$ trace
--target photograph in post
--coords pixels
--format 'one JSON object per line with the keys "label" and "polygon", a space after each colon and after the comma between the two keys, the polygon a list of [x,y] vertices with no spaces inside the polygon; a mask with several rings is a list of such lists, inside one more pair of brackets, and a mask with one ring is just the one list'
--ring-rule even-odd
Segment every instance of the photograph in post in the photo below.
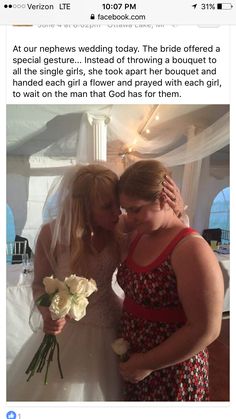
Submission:
{"label": "photograph in post", "polygon": [[225,104],[11,104],[7,105],[7,337],[7,401],[61,401],[74,402],[91,401],[229,401],[229,257],[230,253],[229,226],[229,120],[230,106]]}

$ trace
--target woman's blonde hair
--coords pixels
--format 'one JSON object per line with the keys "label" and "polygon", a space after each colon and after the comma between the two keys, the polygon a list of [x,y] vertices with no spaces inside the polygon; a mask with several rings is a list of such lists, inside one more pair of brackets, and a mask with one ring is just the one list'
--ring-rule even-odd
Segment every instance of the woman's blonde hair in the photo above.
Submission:
{"label": "woman's blonde hair", "polygon": [[[99,164],[92,164],[84,166],[75,166],[67,172],[63,178],[59,187],[59,196],[58,201],[59,211],[54,224],[53,229],[51,248],[51,255],[56,254],[56,246],[61,245],[69,248],[70,258],[70,266],[72,270],[77,266],[79,260],[86,259],[86,252],[92,252],[90,240],[93,229],[92,212],[93,205],[97,204],[101,206],[111,199],[112,194],[118,194],[118,177],[113,171]],[[110,236],[114,235],[111,231]]]}
{"label": "woman's blonde hair", "polygon": [[161,192],[163,187],[162,183],[166,174],[167,176],[169,173],[168,169],[160,162],[156,160],[142,160],[133,164],[125,170],[125,171],[121,176],[119,182],[119,192],[127,195],[130,197],[149,201],[153,201],[158,198]]}

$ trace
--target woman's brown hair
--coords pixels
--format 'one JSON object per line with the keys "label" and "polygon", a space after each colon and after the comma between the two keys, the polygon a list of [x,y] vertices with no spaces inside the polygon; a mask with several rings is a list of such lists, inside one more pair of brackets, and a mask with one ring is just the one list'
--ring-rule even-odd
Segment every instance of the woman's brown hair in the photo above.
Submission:
{"label": "woman's brown hair", "polygon": [[121,176],[119,182],[119,193],[123,193],[133,198],[141,199],[149,201],[154,201],[159,195],[163,187],[162,183],[164,179],[165,175],[169,175],[169,172],[165,166],[160,162],[156,160],[141,160],[129,166]]}

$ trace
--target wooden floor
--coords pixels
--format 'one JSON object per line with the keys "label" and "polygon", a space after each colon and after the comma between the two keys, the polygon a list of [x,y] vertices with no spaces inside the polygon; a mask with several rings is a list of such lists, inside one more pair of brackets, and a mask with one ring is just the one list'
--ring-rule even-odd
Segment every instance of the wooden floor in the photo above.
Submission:
{"label": "wooden floor", "polygon": [[227,318],[222,320],[222,326],[220,335],[216,341],[212,343],[209,347],[209,370],[210,392],[210,401],[229,401],[229,364],[230,366],[229,357],[229,318]]}

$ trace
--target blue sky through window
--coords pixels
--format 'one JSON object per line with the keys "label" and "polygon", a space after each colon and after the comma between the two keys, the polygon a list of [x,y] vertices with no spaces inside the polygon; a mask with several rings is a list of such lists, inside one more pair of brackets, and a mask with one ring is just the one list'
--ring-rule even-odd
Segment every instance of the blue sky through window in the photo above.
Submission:
{"label": "blue sky through window", "polygon": [[209,228],[220,228],[226,230],[230,230],[229,220],[230,202],[230,190],[229,186],[218,193],[214,199],[211,208],[209,223]]}

